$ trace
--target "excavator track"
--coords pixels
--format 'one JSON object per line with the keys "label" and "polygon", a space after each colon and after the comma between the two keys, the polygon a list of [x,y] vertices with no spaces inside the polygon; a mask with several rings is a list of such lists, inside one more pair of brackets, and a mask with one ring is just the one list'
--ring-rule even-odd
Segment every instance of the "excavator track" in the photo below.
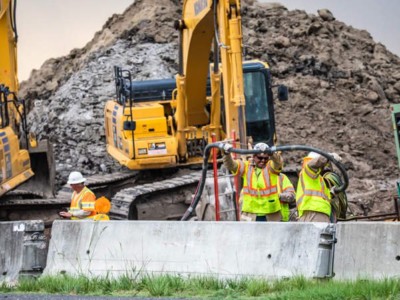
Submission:
{"label": "excavator track", "polygon": [[109,217],[113,220],[176,220],[181,218],[189,205],[201,177],[201,171],[195,171],[189,173],[183,174],[179,172],[172,178],[164,180],[154,180],[151,182],[124,189],[115,194],[112,199],[112,206]]}

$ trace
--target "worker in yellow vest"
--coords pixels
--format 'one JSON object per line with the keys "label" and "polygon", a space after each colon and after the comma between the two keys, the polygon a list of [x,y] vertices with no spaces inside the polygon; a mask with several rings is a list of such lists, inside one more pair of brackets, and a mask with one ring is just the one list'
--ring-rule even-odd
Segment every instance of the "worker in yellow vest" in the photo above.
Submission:
{"label": "worker in yellow vest", "polygon": [[278,191],[281,208],[281,213],[282,219],[280,220],[287,223],[290,219],[290,204],[295,202],[295,191],[293,186],[291,182],[285,174],[281,173],[279,174],[278,187]]}
{"label": "worker in yellow vest", "polygon": [[[322,173],[328,162],[328,159],[315,152],[310,152],[303,160],[302,169],[300,173],[296,193],[296,204],[298,212],[299,222],[330,222],[332,213],[331,203],[332,195],[327,184],[324,179]],[[335,153],[330,153],[335,159],[339,161],[341,160],[340,156]]]}
{"label": "worker in yellow vest", "polygon": [[[277,152],[270,156],[264,153],[253,155],[251,160],[245,161],[239,160],[234,160],[228,152],[232,145],[227,143],[224,147],[223,156],[223,161],[224,165],[229,171],[243,179],[243,187],[241,191],[241,221],[280,221],[283,219],[288,220],[289,214],[285,206],[280,203],[293,203],[295,199],[294,188],[290,181],[285,175],[281,174],[283,163],[282,157]],[[263,151],[267,150],[268,145],[264,143],[259,143],[254,146],[254,150],[259,150]],[[282,207],[284,207],[284,211],[282,215]]]}
{"label": "worker in yellow vest", "polygon": [[93,219],[96,214],[95,207],[96,197],[92,191],[83,184],[86,180],[80,172],[75,171],[70,173],[67,184],[71,184],[70,185],[73,190],[73,193],[71,197],[71,201],[70,208],[67,212],[60,212],[59,215],[65,218],[69,218],[72,220]]}

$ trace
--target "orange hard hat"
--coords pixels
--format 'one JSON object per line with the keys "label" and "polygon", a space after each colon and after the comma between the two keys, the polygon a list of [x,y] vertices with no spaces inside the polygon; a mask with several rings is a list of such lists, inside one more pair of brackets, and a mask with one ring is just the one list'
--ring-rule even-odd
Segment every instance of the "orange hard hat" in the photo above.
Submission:
{"label": "orange hard hat", "polygon": [[111,207],[111,202],[105,197],[103,196],[99,198],[95,201],[95,211],[99,214],[106,214],[110,211]]}

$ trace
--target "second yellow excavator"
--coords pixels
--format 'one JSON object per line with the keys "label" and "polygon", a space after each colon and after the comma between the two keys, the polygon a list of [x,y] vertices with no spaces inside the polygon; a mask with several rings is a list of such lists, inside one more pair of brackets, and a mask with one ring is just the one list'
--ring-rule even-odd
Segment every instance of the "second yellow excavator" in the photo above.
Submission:
{"label": "second yellow excavator", "polygon": [[[183,18],[175,22],[175,26],[179,33],[179,71],[175,79],[134,82],[130,72],[116,67],[115,72],[117,95],[116,99],[108,101],[105,108],[105,127],[108,153],[121,164],[133,170],[161,169],[201,164],[205,148],[210,142],[226,139],[235,140],[240,146],[246,148],[249,142],[264,142],[272,146],[276,141],[273,96],[271,75],[268,64],[258,61],[243,62],[241,17],[239,0],[186,0],[183,4]],[[196,179],[189,179],[185,177],[177,177],[160,183],[153,174],[154,183],[143,189],[139,187],[119,192],[113,199],[114,218],[125,219],[172,219],[181,217],[187,206],[187,200],[178,201],[178,194],[186,194],[183,189],[185,185],[195,184]],[[278,95],[281,100],[287,100],[288,92],[286,86],[279,86]],[[174,210],[170,208],[178,202],[182,203],[181,208]],[[213,62],[209,61],[211,51],[213,55]],[[167,195],[176,194],[167,201]]]}

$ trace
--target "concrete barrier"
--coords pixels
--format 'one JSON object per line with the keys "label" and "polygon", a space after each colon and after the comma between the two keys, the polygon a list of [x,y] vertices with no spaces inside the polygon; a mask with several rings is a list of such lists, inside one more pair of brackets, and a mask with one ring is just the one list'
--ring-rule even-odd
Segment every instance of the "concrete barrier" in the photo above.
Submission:
{"label": "concrete barrier", "polygon": [[329,258],[333,255],[329,251],[326,242],[329,238],[330,227],[322,223],[206,222],[113,221],[98,222],[84,221],[54,221],[45,274],[67,273],[73,275],[100,276],[117,276],[129,274],[170,274],[186,276],[216,276],[222,278],[233,278],[255,276],[274,278],[290,277],[300,275],[307,277],[325,277],[331,268]]}
{"label": "concrete barrier", "polygon": [[47,256],[47,245],[46,238],[44,234],[44,223],[41,221],[20,221],[16,222],[0,222],[0,283],[14,284],[22,275],[40,275],[45,267]]}
{"label": "concrete barrier", "polygon": [[336,225],[337,229],[337,243],[335,251],[334,265],[335,279],[351,279],[364,278],[379,279],[391,277],[400,277],[400,222],[353,222],[351,223],[340,223]]}

